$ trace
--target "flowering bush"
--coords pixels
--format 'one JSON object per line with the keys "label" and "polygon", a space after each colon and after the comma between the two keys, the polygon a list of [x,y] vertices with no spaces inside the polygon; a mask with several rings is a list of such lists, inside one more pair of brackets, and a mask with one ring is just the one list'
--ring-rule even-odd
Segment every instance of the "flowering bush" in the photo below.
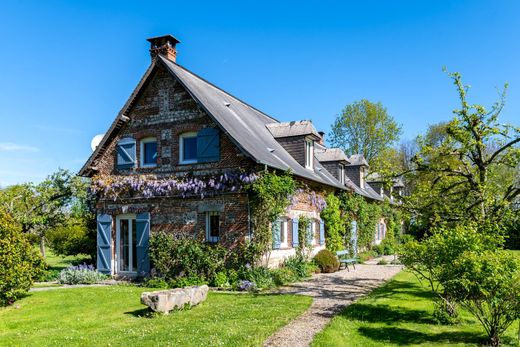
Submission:
{"label": "flowering bush", "polygon": [[257,289],[257,287],[255,283],[247,280],[240,280],[238,284],[237,289],[241,291],[253,291]]}
{"label": "flowering bush", "polygon": [[92,193],[107,198],[115,200],[120,196],[141,196],[146,198],[179,196],[183,197],[196,196],[204,197],[213,195],[220,192],[232,192],[239,191],[246,185],[253,183],[258,177],[254,172],[249,174],[237,172],[232,173],[225,173],[218,176],[200,177],[158,178],[152,175],[136,175],[126,176],[104,175],[95,176],[92,181],[91,190]]}
{"label": "flowering bush", "polygon": [[327,203],[324,198],[320,195],[316,194],[314,191],[310,191],[308,188],[304,190],[305,189],[298,188],[291,197],[291,203],[288,207],[288,209],[292,209],[294,207],[300,202],[307,202],[311,204],[311,206],[315,207],[318,211],[320,213],[327,207]]}
{"label": "flowering bush", "polygon": [[70,266],[60,272],[58,279],[59,283],[72,285],[75,284],[91,284],[96,283],[103,280],[107,278],[107,276],[97,271],[93,265],[82,264],[77,266]]}

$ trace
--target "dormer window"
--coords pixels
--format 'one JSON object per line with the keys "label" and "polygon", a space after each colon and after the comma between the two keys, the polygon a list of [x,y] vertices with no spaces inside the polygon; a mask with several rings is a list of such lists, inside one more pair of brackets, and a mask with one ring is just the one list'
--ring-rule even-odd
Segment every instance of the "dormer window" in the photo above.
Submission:
{"label": "dormer window", "polygon": [[154,137],[148,137],[150,138],[145,138],[140,141],[141,146],[140,147],[140,155],[141,167],[153,167],[157,166],[158,153],[157,148],[157,139]]}
{"label": "dormer window", "polygon": [[308,169],[313,169],[314,146],[314,141],[309,139],[308,138],[305,142],[305,167]]}
{"label": "dormer window", "polygon": [[339,180],[341,184],[345,184],[345,168],[343,164],[339,164],[339,170],[338,174],[339,176]]}
{"label": "dormer window", "polygon": [[365,187],[365,170],[363,166],[361,166],[360,169],[360,188],[364,189]]}

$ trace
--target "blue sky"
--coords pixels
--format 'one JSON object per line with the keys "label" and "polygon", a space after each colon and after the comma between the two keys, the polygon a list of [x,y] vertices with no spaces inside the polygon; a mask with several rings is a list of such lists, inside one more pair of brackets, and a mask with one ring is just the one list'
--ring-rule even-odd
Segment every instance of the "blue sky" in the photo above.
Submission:
{"label": "blue sky", "polygon": [[462,73],[467,83],[472,85],[471,100],[490,105],[505,81],[510,83],[508,102],[503,115],[503,121],[519,124],[520,116],[520,23],[520,1],[326,1],[316,2],[244,1],[203,1],[139,1],[2,1],[0,9],[0,186],[27,181],[38,181],[59,167],[78,170],[91,153],[90,141],[94,135],[105,132],[150,63],[146,38],[171,33],[183,42],[178,46],[178,63],[280,120],[312,119],[318,129],[328,132],[335,117],[345,105],[361,98],[382,102],[394,118],[403,125],[405,139],[410,139],[424,131],[429,124],[449,119],[457,105],[457,96],[451,82],[442,71],[443,66]]}

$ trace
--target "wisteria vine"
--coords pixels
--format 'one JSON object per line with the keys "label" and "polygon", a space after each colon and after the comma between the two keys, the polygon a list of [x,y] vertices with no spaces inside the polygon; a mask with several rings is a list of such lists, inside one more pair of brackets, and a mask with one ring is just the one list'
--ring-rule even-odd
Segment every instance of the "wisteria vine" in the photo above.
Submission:
{"label": "wisteria vine", "polygon": [[291,198],[291,204],[288,208],[289,210],[295,207],[299,203],[304,201],[309,202],[313,206],[320,212],[326,208],[327,204],[325,200],[322,196],[317,194],[313,191],[305,190],[300,188],[296,190],[294,195]]}
{"label": "wisteria vine", "polygon": [[92,179],[91,192],[104,198],[116,200],[121,196],[150,198],[179,196],[183,197],[192,197],[196,196],[202,198],[225,192],[236,192],[242,190],[245,186],[254,182],[258,179],[259,175],[252,173],[232,172],[214,176],[204,177],[193,177],[189,176],[181,177],[158,178],[152,175],[136,175],[128,176],[102,175],[96,176]]}

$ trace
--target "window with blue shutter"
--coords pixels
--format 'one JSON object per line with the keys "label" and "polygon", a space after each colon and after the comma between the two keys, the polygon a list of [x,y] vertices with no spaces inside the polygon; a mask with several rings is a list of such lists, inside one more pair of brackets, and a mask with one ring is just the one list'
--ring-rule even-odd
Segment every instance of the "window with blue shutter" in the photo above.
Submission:
{"label": "window with blue shutter", "polygon": [[314,231],[313,224],[314,223],[316,223],[312,220],[308,223],[307,228],[306,234],[307,238],[307,243],[311,245],[314,238],[313,232]]}
{"label": "window with blue shutter", "polygon": [[319,227],[320,225],[319,233],[320,237],[319,239],[319,243],[320,245],[324,245],[325,243],[325,228],[324,221],[322,220],[320,220]]}
{"label": "window with blue shutter", "polygon": [[280,241],[281,229],[281,220],[276,220],[276,221],[272,223],[272,248],[275,249],[280,249],[281,239]]}
{"label": "window with blue shutter", "polygon": [[292,220],[292,245],[293,247],[297,247],[299,243],[298,239],[299,237],[298,232],[299,224],[299,220],[300,219],[296,218]]}
{"label": "window with blue shutter", "polygon": [[150,271],[149,246],[150,230],[150,212],[145,212],[136,215],[136,234],[137,242],[136,246],[137,258],[137,275],[142,276],[148,274]]}
{"label": "window with blue shutter", "polygon": [[108,274],[112,274],[112,261],[111,257],[112,253],[111,245],[112,225],[112,217],[107,214],[98,214],[97,219],[97,271]]}
{"label": "window with blue shutter", "polygon": [[117,159],[116,164],[118,169],[125,169],[132,168],[136,166],[136,143],[135,139],[131,138],[124,138],[119,141],[116,147],[117,155]]}
{"label": "window with blue shutter", "polygon": [[197,135],[197,162],[214,162],[220,160],[220,133],[219,129],[215,128],[204,128],[199,131]]}

